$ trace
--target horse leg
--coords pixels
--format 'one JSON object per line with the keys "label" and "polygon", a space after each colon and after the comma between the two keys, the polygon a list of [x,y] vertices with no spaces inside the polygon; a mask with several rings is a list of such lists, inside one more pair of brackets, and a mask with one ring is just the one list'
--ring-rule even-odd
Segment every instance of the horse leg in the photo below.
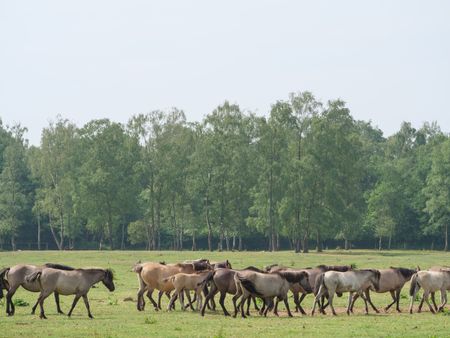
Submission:
{"label": "horse leg", "polygon": [[250,296],[247,300],[246,304],[247,306],[246,315],[249,316],[250,316],[250,311],[251,299],[252,297]]}
{"label": "horse leg", "polygon": [[68,314],[68,317],[70,317],[72,313],[72,312],[76,305],[78,301],[81,297],[80,295],[75,295],[75,297],[72,304],[71,308]]}
{"label": "horse leg", "polygon": [[287,295],[286,295],[283,300],[284,300],[284,303],[287,310],[288,314],[289,317],[293,317],[292,313],[291,312],[289,306]]}
{"label": "horse leg", "polygon": [[267,301],[268,303],[264,311],[264,316],[266,317],[268,312],[272,307],[273,309],[274,304],[273,302],[273,298],[268,298],[264,299],[265,304]]}
{"label": "horse leg", "polygon": [[59,294],[56,292],[54,292],[54,296],[56,305],[57,307],[57,311],[59,314],[63,314],[64,316],[64,312],[62,311],[60,307],[60,303]]}
{"label": "horse leg", "polygon": [[435,310],[431,305],[428,299],[429,295],[430,292],[428,291],[424,291],[423,297],[425,302],[426,302],[429,307],[430,311],[434,314],[435,314]]}
{"label": "horse leg", "polygon": [[442,312],[447,302],[447,294],[445,288],[440,290],[441,294],[441,305],[439,307],[437,311]]}
{"label": "horse leg", "polygon": [[40,296],[39,297],[40,313],[40,318],[43,319],[47,319],[47,317],[45,316],[43,304],[44,304],[44,300],[50,295],[48,294],[46,295],[41,292]]}
{"label": "horse leg", "polygon": [[8,316],[10,316],[14,315],[15,311],[15,307],[12,301],[12,298],[16,291],[19,286],[18,285],[14,287],[11,287],[8,291],[6,295],[6,312]]}
{"label": "horse leg", "polygon": [[226,292],[221,292],[219,300],[219,303],[221,306],[225,316],[230,316],[230,315],[226,309],[224,303],[225,298],[226,296]]}
{"label": "horse leg", "polygon": [[88,317],[92,319],[93,319],[93,317],[90,310],[90,306],[87,295],[83,295],[83,299],[87,310],[88,312]]}
{"label": "horse leg", "polygon": [[277,296],[275,303],[274,310],[274,314],[278,317],[279,317],[278,310],[278,306],[280,298],[278,297]]}
{"label": "horse leg", "polygon": [[[431,298],[436,312],[438,309],[435,299],[435,292],[431,292]],[[441,295],[442,297],[442,294]]]}
{"label": "horse leg", "polygon": [[[300,311],[302,315],[306,315],[306,313],[302,307],[301,304],[303,300],[306,296],[305,292],[304,294],[303,292],[302,295],[301,294],[300,299],[298,299],[298,295],[297,294],[296,310],[298,310]],[[294,297],[294,302],[295,300],[295,295]]]}
{"label": "horse leg", "polygon": [[351,302],[349,306],[349,309],[347,309],[347,313],[349,316],[350,312],[353,313],[353,311],[354,305],[356,301],[359,297],[359,295],[352,292],[350,292],[349,295],[349,302]]}
{"label": "horse leg", "polygon": [[195,311],[192,304],[194,302],[191,299],[190,295],[190,291],[186,290],[185,289],[185,293],[189,303],[186,307],[190,306],[188,307],[190,307],[192,311]]}
{"label": "horse leg", "polygon": [[328,301],[329,304],[333,314],[335,316],[337,315],[334,308],[333,304],[334,290],[330,291],[329,289],[328,294],[329,294]]}
{"label": "horse leg", "polygon": [[395,293],[396,297],[396,308],[397,312],[401,313],[401,309],[400,309],[399,305],[401,290],[400,288],[398,289],[397,289]]}
{"label": "horse leg", "polygon": [[202,304],[202,297],[201,290],[196,290],[197,296],[197,298],[196,311],[200,311]]}
{"label": "horse leg", "polygon": [[265,301],[264,301],[262,306],[259,311],[259,315],[262,316],[265,310],[266,306],[267,306]]}
{"label": "horse leg", "polygon": [[158,305],[155,300],[154,300],[152,296],[154,289],[149,289],[146,294],[147,297],[150,301],[154,307],[155,311],[158,311],[159,310]]}
{"label": "horse leg", "polygon": [[[218,290],[217,289],[215,286],[211,286],[211,288],[206,298],[201,311],[201,315],[204,316],[204,315],[207,305],[211,299],[213,299]],[[224,311],[225,315],[229,315],[226,311],[225,309]],[[224,309],[223,305],[222,308]]]}
{"label": "horse leg", "polygon": [[162,310],[161,303],[161,299],[164,292],[163,291],[159,291],[158,296],[158,309]]}
{"label": "horse leg", "polygon": [[368,312],[368,304],[367,299],[363,292],[361,291],[362,290],[358,291],[358,293],[363,300],[364,300],[365,306],[365,313],[367,316]]}
{"label": "horse leg", "polygon": [[256,298],[252,296],[251,298],[252,298],[255,310],[258,311],[260,310],[257,304],[256,299]]}
{"label": "horse leg", "polygon": [[232,300],[234,308],[234,313],[233,317],[236,317],[237,316],[238,308],[236,304],[236,303],[238,299],[242,294],[239,289],[234,296],[233,295]]}
{"label": "horse leg", "polygon": [[357,299],[356,295],[353,295],[353,292],[349,292],[348,303],[347,311],[346,311],[349,316],[351,311],[353,313],[352,309],[355,301]]}
{"label": "horse leg", "polygon": [[246,318],[246,316],[244,312],[244,306],[246,299],[247,301],[248,295],[247,297],[244,295],[242,295],[241,304],[240,302],[241,312],[241,316],[242,318]]}
{"label": "horse leg", "polygon": [[368,288],[365,292],[365,297],[366,295],[367,300],[373,309],[376,313],[379,313],[379,311],[372,302],[370,296],[370,292]]}
{"label": "horse leg", "polygon": [[[146,289],[146,287],[142,287],[142,285],[138,291],[137,296],[137,310],[139,311],[143,311],[145,306],[145,302],[143,296],[144,293]],[[150,292],[150,291],[151,290],[147,291]]]}
{"label": "horse leg", "polygon": [[393,300],[392,303],[391,303],[384,308],[385,312],[387,312],[391,306],[397,302],[397,298],[396,298],[395,294],[397,290],[393,291],[391,289],[390,293]]}
{"label": "horse leg", "polygon": [[167,307],[167,311],[171,311],[172,310],[172,306],[175,301],[177,298],[178,291],[175,291],[172,296]]}

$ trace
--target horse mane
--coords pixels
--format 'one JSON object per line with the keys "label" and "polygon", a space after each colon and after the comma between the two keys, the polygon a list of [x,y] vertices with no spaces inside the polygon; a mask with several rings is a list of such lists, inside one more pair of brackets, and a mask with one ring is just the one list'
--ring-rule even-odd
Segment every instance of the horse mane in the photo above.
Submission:
{"label": "horse mane", "polygon": [[65,265],[54,263],[47,263],[43,265],[45,266],[44,267],[56,269],[60,270],[71,271],[75,270],[75,268]]}
{"label": "horse mane", "polygon": [[378,279],[380,278],[381,274],[379,270],[377,269],[360,269],[357,271],[362,271],[374,273]]}
{"label": "horse mane", "polygon": [[278,275],[283,278],[290,283],[295,283],[299,282],[301,277],[304,275],[306,275],[306,272],[302,271],[275,271],[273,273]]}
{"label": "horse mane", "polygon": [[391,266],[390,268],[397,271],[397,273],[401,274],[404,278],[409,278],[417,271],[409,269],[405,268],[397,267],[393,267]]}
{"label": "horse mane", "polygon": [[324,271],[332,271],[345,272],[353,269],[352,268],[351,266],[333,266],[323,265],[319,265],[315,267]]}
{"label": "horse mane", "polygon": [[112,280],[114,280],[114,274],[112,270],[108,268],[108,269],[103,270],[105,271],[105,276],[111,279]]}
{"label": "horse mane", "polygon": [[166,265],[166,262],[164,261],[160,261],[159,264],[164,265]]}
{"label": "horse mane", "polygon": [[261,273],[266,273],[266,272],[256,267],[252,266],[248,266],[248,267],[241,269],[241,271],[244,270],[248,270]]}
{"label": "horse mane", "polygon": [[208,260],[205,261],[195,262],[191,263],[191,264],[196,272],[197,271],[207,270],[211,267]]}

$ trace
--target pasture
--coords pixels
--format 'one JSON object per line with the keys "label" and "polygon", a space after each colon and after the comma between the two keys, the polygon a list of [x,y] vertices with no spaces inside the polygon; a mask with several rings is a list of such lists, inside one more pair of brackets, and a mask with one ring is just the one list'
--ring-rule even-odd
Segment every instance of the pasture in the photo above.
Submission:
{"label": "pasture", "polygon": [[[423,313],[410,315],[407,311],[409,304],[409,283],[403,288],[400,305],[403,312],[399,314],[391,309],[387,314],[381,309],[391,301],[390,294],[372,294],[373,303],[382,311],[379,315],[371,311],[369,315],[363,315],[363,300],[357,300],[355,315],[347,316],[344,309],[347,301],[347,294],[334,300],[339,315],[333,318],[329,310],[326,316],[320,314],[313,317],[309,315],[313,301],[312,295],[308,295],[302,304],[309,316],[294,313],[294,318],[288,318],[280,303],[281,317],[277,318],[270,312],[267,318],[261,317],[253,310],[251,317],[247,319],[224,317],[219,305],[214,313],[207,310],[204,318],[189,310],[182,312],[177,301],[175,311],[169,313],[165,310],[168,302],[167,297],[163,298],[163,311],[156,312],[146,299],[145,311],[139,312],[136,308],[137,276],[131,269],[135,261],[164,261],[168,263],[205,257],[214,260],[229,259],[235,269],[251,265],[261,267],[273,263],[279,263],[291,267],[303,267],[321,264],[337,265],[354,264],[359,268],[385,268],[391,266],[414,267],[418,265],[423,269],[436,265],[450,265],[450,254],[442,252],[418,251],[328,251],[324,253],[295,254],[287,251],[274,253],[262,252],[179,252],[169,251],[157,252],[135,251],[46,251],[0,252],[0,268],[21,263],[42,264],[47,262],[67,264],[76,267],[97,267],[112,268],[115,274],[116,289],[112,294],[100,283],[89,294],[93,320],[89,319],[83,303],[79,302],[71,317],[57,314],[53,296],[45,300],[45,307],[48,320],[41,320],[38,315],[29,315],[38,294],[19,289],[14,296],[15,302],[22,301],[25,306],[16,306],[15,317],[7,317],[5,313],[5,300],[0,301],[0,337],[145,337],[152,336],[175,337],[244,337],[328,336],[340,337],[349,336],[383,336],[450,337],[450,312],[448,303],[445,312],[433,316],[425,306]],[[74,296],[61,296],[61,307],[67,314]],[[232,310],[231,297],[227,295],[226,304],[228,311]],[[295,308],[290,297],[291,310]],[[416,301],[415,310],[419,307]]]}

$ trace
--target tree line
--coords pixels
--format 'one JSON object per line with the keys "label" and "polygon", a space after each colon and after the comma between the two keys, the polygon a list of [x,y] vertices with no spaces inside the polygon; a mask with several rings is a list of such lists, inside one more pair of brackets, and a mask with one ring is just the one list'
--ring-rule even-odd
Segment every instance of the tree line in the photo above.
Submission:
{"label": "tree line", "polygon": [[320,102],[309,92],[299,92],[275,103],[266,117],[242,110],[238,105],[227,102],[217,107],[200,122],[188,122],[182,110],[174,109],[135,115],[125,124],[103,119],[93,120],[81,127],[60,116],[43,129],[39,146],[30,146],[25,138],[26,129],[20,125],[9,127],[0,123],[0,249],[18,249],[25,243],[35,243],[40,250],[43,242],[58,250],[92,248],[107,249],[144,248],[149,250],[172,249],[244,250],[253,249],[276,250],[289,248],[297,252],[320,251],[328,247],[353,248],[409,248],[448,249],[448,225],[450,221],[450,138],[436,123],[426,123],[418,130],[405,121],[396,134],[387,137],[370,122],[355,120],[342,100]]}

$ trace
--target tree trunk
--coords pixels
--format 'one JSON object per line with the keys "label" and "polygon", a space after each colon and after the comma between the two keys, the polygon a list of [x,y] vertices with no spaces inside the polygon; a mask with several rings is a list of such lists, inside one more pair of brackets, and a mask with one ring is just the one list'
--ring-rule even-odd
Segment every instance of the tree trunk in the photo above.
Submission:
{"label": "tree trunk", "polygon": [[41,250],[41,227],[40,218],[40,214],[38,213],[37,217],[38,229],[37,234],[38,250]]}
{"label": "tree trunk", "polygon": [[382,238],[380,235],[379,240],[378,250],[380,250],[381,252],[382,248]]}
{"label": "tree trunk", "polygon": [[308,240],[309,235],[308,232],[306,232],[303,238],[303,244],[302,242],[303,249],[303,253],[309,253]]}
{"label": "tree trunk", "polygon": [[389,235],[388,244],[388,250],[391,250],[392,236],[393,235]]}
{"label": "tree trunk", "polygon": [[242,251],[243,245],[242,241],[242,237],[243,236],[239,235],[239,239],[238,248],[239,251]]}
{"label": "tree trunk", "polygon": [[445,238],[444,241],[445,239],[444,243],[445,241],[444,251],[448,251],[448,224],[446,224],[445,229]]}
{"label": "tree trunk", "polygon": [[11,237],[11,241],[12,251],[16,251],[16,248],[15,237],[13,234]]}
{"label": "tree trunk", "polygon": [[54,229],[52,225],[52,221],[51,214],[49,214],[49,224],[51,232],[52,235],[55,242],[57,246],[58,250],[62,250],[62,248],[60,246],[60,242],[57,237],[55,233]]}
{"label": "tree trunk", "polygon": [[230,251],[230,245],[229,241],[228,230],[225,234],[225,238],[226,248],[227,251]]}
{"label": "tree trunk", "polygon": [[232,240],[232,251],[235,251],[236,245],[236,235],[233,235]]}
{"label": "tree trunk", "polygon": [[320,232],[318,229],[316,236],[316,250],[317,252],[321,252],[323,251],[321,239]]}
{"label": "tree trunk", "polygon": [[125,248],[125,222],[122,223],[122,228],[121,243],[121,250],[124,250]]}
{"label": "tree trunk", "polygon": [[295,242],[295,252],[297,253],[301,252],[301,239],[299,238],[297,238]]}
{"label": "tree trunk", "polygon": [[208,231],[208,250],[211,251],[212,251],[212,229],[209,217],[209,198],[207,193],[205,200],[206,216],[206,220]]}
{"label": "tree trunk", "polygon": [[197,250],[196,241],[195,231],[194,229],[192,236],[192,251],[196,251]]}
{"label": "tree trunk", "polygon": [[345,250],[349,250],[349,243],[348,239],[345,238],[344,245]]}

